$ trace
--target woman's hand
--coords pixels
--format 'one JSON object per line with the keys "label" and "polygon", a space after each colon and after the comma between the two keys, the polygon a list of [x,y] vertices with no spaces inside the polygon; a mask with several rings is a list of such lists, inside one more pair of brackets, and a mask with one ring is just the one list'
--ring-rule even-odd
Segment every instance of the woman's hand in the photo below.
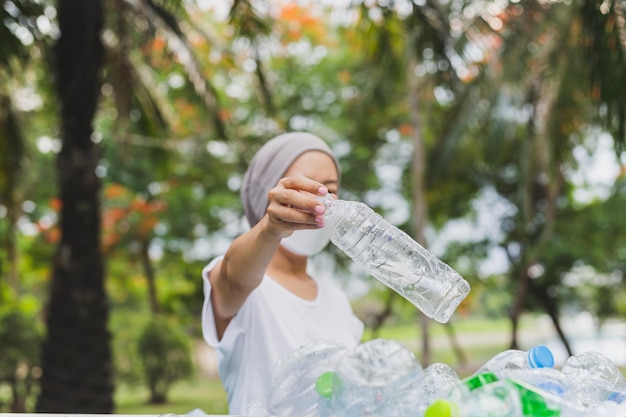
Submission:
{"label": "woman's hand", "polygon": [[325,196],[329,191],[323,184],[301,175],[282,178],[275,187],[270,190],[268,194],[269,204],[267,209],[268,225],[272,232],[281,237],[289,236],[295,229],[314,229],[323,227],[324,223],[323,215],[325,208],[315,196]]}

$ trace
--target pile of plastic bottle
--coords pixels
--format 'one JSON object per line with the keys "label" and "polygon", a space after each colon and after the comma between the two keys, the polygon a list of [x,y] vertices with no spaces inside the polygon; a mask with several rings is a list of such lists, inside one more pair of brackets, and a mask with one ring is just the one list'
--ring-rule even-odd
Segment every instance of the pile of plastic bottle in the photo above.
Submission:
{"label": "pile of plastic bottle", "polygon": [[448,365],[439,362],[423,368],[412,352],[397,342],[384,339],[376,339],[363,343],[353,350],[329,341],[318,341],[292,352],[276,364],[272,378],[271,411],[278,417],[306,416],[311,417],[352,417],[373,416],[398,417],[626,417],[626,379],[616,364],[599,352],[587,352],[569,357],[560,369],[556,368],[552,351],[542,344],[526,351],[506,350],[494,356],[472,375],[463,379]]}

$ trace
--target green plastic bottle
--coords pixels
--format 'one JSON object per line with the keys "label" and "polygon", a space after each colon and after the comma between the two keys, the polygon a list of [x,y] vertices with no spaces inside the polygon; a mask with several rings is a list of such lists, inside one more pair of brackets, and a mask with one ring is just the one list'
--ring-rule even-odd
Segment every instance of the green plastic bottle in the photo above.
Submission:
{"label": "green plastic bottle", "polygon": [[523,413],[525,417],[559,417],[561,414],[561,405],[557,403],[550,404],[545,397],[532,386],[520,381],[508,380],[509,383],[517,389],[519,395]]}

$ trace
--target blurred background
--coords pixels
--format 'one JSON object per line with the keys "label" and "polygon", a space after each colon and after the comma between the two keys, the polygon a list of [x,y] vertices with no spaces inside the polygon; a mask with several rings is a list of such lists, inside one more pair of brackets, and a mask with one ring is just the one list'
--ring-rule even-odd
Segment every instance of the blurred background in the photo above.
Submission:
{"label": "blurred background", "polygon": [[203,296],[200,269],[246,228],[238,192],[247,163],[258,147],[276,134],[291,130],[308,130],[327,140],[339,158],[342,170],[341,198],[364,201],[462,274],[473,289],[446,326],[425,318],[415,307],[364,273],[333,246],[312,260],[318,272],[334,277],[350,296],[356,313],[366,324],[366,339],[381,337],[397,340],[412,350],[423,365],[444,361],[464,377],[501,350],[544,343],[553,349],[559,366],[569,355],[596,349],[626,368],[626,2],[615,0],[317,0],[2,0],[0,30],[0,412],[186,413],[195,408],[219,415],[228,409],[211,350],[202,339],[200,318]]}

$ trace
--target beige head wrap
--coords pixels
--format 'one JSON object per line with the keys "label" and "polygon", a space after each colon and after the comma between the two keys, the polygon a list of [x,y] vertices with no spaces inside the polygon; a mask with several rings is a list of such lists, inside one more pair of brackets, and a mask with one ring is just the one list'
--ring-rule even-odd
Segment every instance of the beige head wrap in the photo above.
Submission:
{"label": "beige head wrap", "polygon": [[262,146],[253,158],[244,176],[240,194],[247,219],[251,227],[258,223],[265,214],[269,203],[268,198],[268,192],[275,186],[295,160],[302,154],[308,151],[323,151],[332,157],[339,173],[339,165],[330,148],[323,140],[313,134],[302,132],[292,132],[279,135]]}

